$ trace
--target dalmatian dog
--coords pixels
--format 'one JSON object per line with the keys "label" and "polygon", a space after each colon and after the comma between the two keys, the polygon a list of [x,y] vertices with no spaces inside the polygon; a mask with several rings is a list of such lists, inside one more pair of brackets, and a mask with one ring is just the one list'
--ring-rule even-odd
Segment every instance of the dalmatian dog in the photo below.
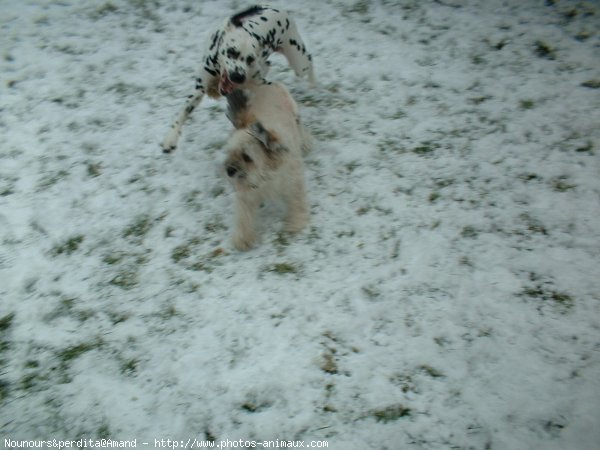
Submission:
{"label": "dalmatian dog", "polygon": [[187,100],[161,145],[164,153],[170,153],[175,150],[184,122],[198,105],[205,94],[214,99],[227,95],[236,89],[243,89],[254,84],[267,84],[265,79],[269,66],[268,58],[275,51],[282,53],[298,77],[306,76],[313,87],[315,82],[311,55],[307,52],[304,44],[291,17],[284,11],[265,6],[253,6],[225,20],[222,26],[210,36],[207,53],[195,85],[195,92]]}

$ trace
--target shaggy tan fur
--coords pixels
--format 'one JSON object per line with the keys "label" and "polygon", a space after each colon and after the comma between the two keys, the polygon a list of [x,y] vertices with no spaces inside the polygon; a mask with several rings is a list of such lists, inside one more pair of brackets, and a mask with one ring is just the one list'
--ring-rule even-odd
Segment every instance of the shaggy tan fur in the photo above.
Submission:
{"label": "shaggy tan fur", "polygon": [[312,145],[312,139],[300,122],[297,105],[285,87],[279,84],[256,85],[245,91],[236,91],[228,96],[229,108],[228,116],[236,128],[226,144],[227,158],[224,164],[224,169],[235,190],[236,197],[235,220],[235,228],[232,239],[234,245],[237,249],[246,250],[254,246],[258,238],[256,222],[259,207],[265,200],[282,200],[287,208],[285,227],[287,231],[295,233],[301,231],[309,220],[309,212],[305,192],[303,153],[309,150]]}

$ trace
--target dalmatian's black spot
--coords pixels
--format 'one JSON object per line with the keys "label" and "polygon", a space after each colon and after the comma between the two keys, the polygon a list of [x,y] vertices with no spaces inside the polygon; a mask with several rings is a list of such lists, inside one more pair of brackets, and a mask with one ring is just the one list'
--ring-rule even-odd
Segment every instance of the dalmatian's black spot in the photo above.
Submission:
{"label": "dalmatian's black spot", "polygon": [[234,26],[238,27],[242,27],[242,20],[246,18],[254,16],[262,13],[266,9],[261,6],[255,5],[231,17],[230,21]]}
{"label": "dalmatian's black spot", "polygon": [[238,59],[240,55],[240,52],[234,48],[232,47],[231,47],[227,49],[227,57],[231,59]]}
{"label": "dalmatian's black spot", "polygon": [[211,43],[210,50],[213,50],[217,43],[220,39],[221,35],[221,32],[217,31],[213,36],[212,42]]}
{"label": "dalmatian's black spot", "polygon": [[204,56],[201,72],[195,82],[196,91],[189,97],[178,117],[172,130],[161,144],[165,152],[174,150],[184,122],[206,93],[214,98],[227,94],[232,88],[241,87],[248,80],[255,80],[260,83],[268,83],[263,76],[270,65],[269,56],[275,51],[280,51],[285,55],[298,76],[308,73],[309,79],[314,80],[312,69],[312,56],[308,54],[292,18],[282,11],[264,6],[256,5],[234,15],[225,20],[221,29],[211,34],[207,44],[208,54]]}

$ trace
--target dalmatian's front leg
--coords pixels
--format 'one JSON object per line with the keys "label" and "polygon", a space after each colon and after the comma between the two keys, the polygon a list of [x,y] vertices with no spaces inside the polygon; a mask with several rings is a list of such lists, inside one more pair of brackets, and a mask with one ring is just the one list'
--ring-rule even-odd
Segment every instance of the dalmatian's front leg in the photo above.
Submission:
{"label": "dalmatian's front leg", "polygon": [[201,101],[205,94],[212,96],[218,97],[218,75],[217,71],[210,68],[204,67],[201,71],[200,75],[196,80],[196,84],[194,93],[188,97],[182,110],[181,110],[164,140],[162,141],[161,146],[163,153],[171,153],[176,149],[183,125],[187,119]]}

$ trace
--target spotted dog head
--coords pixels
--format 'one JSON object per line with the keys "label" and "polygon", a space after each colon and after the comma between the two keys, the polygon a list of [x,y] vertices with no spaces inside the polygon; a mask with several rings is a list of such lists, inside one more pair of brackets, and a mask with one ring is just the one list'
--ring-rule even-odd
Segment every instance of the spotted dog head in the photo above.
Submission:
{"label": "spotted dog head", "polygon": [[247,128],[234,131],[226,147],[227,157],[224,166],[225,172],[237,192],[246,192],[259,189],[271,178],[272,172],[279,168],[288,149],[280,143],[276,135],[265,129],[260,122],[255,122]]}
{"label": "spotted dog head", "polygon": [[268,70],[268,65],[266,61],[266,56],[262,50],[258,35],[245,27],[245,23],[261,13],[265,8],[258,6],[254,6],[230,18],[222,37],[217,56],[221,70],[219,82],[219,90],[221,95],[225,95],[242,86],[249,81],[262,79]]}

